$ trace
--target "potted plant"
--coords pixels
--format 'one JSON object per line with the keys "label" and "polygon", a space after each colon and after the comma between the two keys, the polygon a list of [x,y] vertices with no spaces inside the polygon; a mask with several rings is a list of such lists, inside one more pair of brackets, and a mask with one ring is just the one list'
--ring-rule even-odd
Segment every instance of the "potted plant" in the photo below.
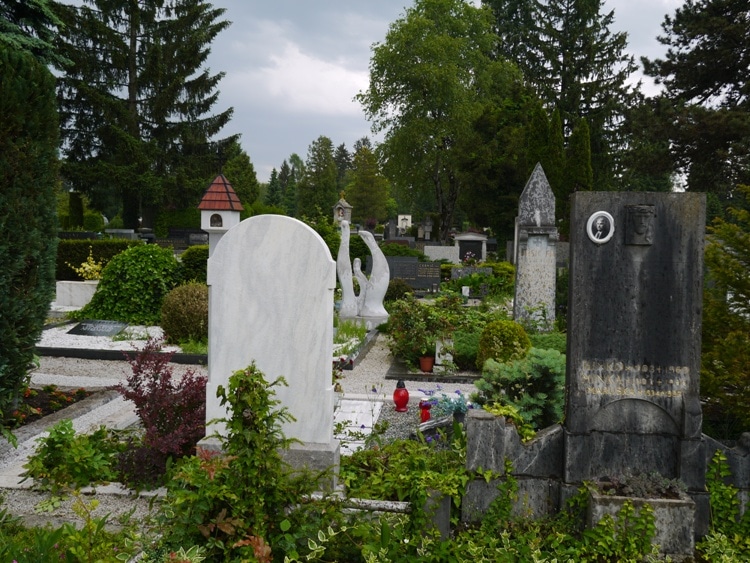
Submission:
{"label": "potted plant", "polygon": [[416,365],[420,358],[430,358],[434,364],[435,347],[437,340],[448,333],[450,326],[450,315],[439,307],[419,301],[409,293],[405,298],[397,301],[392,305],[388,322],[389,346],[392,354],[403,359],[407,364]]}
{"label": "potted plant", "polygon": [[63,306],[80,308],[86,305],[92,298],[98,287],[103,267],[102,261],[95,261],[93,255],[93,248],[89,245],[89,252],[87,260],[77,267],[67,261],[66,264],[84,281],[56,281],[56,295],[55,300],[58,306]]}

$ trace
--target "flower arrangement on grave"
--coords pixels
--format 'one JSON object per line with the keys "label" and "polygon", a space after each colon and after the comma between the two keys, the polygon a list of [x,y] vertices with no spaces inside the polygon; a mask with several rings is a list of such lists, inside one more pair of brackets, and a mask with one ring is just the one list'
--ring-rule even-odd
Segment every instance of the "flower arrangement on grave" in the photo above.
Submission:
{"label": "flower arrangement on grave", "polygon": [[426,401],[430,403],[433,418],[442,418],[448,416],[465,415],[469,409],[473,409],[474,405],[468,401],[465,394],[460,390],[456,390],[454,394],[448,395],[442,392],[438,398],[435,393],[442,391],[442,387],[438,384],[437,390],[417,389],[427,397]]}
{"label": "flower arrangement on grave", "polygon": [[480,260],[478,258],[476,254],[470,251],[467,251],[464,256],[462,260],[462,264],[466,266],[473,266],[479,264]]}
{"label": "flower arrangement on grave", "polygon": [[88,281],[93,280],[101,280],[102,271],[104,264],[100,261],[95,261],[93,257],[93,248],[89,245],[89,253],[87,259],[78,267],[75,266],[66,261],[66,263],[72,270],[84,280]]}
{"label": "flower arrangement on grave", "polygon": [[435,356],[436,340],[445,338],[450,332],[454,324],[455,315],[449,307],[444,307],[440,300],[436,300],[435,304],[427,304],[416,299],[410,294],[403,299],[394,302],[391,308],[388,325],[389,347],[392,354],[401,358],[410,364],[416,364],[419,358],[425,356]]}

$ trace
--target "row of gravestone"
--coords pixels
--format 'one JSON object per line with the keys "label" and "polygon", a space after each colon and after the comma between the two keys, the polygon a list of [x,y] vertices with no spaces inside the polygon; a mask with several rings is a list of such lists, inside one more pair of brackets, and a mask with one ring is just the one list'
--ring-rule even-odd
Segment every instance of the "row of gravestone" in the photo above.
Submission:
{"label": "row of gravestone", "polygon": [[[568,316],[568,348],[564,423],[544,433],[535,445],[534,463],[542,463],[546,490],[562,491],[591,479],[628,472],[654,472],[684,480],[696,503],[700,521],[706,521],[705,474],[707,439],[702,435],[699,387],[702,272],[705,202],[700,194],[578,192],[572,198]],[[287,455],[293,463],[329,472],[323,487],[335,487],[339,448],[333,436],[334,395],[331,372],[334,290],[336,286],[336,265],[324,241],[308,225],[288,217],[261,214],[230,228],[212,250],[208,268],[209,300],[209,381],[207,387],[207,422],[226,416],[215,394],[219,385],[226,386],[230,375],[254,362],[270,382],[283,375],[289,384],[276,390],[278,399],[295,419],[284,423],[284,433],[297,441]],[[541,314],[547,321],[554,318],[554,248],[556,240],[553,197],[539,167],[528,182],[519,209],[515,316]],[[473,440],[471,416],[467,428],[470,446]],[[220,425],[211,425],[207,431],[224,431]],[[547,500],[559,506],[561,494]]]}

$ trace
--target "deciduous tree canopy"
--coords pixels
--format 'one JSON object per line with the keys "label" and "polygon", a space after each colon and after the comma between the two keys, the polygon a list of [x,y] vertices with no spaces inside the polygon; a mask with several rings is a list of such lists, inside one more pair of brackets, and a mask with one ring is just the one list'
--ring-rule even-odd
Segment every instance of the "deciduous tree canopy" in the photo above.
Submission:
{"label": "deciduous tree canopy", "polygon": [[421,194],[430,192],[440,218],[440,239],[445,241],[452,224],[464,179],[460,175],[460,140],[469,136],[472,128],[484,109],[484,97],[490,92],[497,77],[512,71],[506,63],[497,59],[495,50],[496,38],[492,30],[492,16],[488,10],[476,8],[460,0],[417,0],[403,17],[392,23],[384,41],[374,46],[370,66],[370,86],[358,95],[374,132],[385,132],[385,138],[380,148],[385,172],[397,190],[411,194],[413,201]]}

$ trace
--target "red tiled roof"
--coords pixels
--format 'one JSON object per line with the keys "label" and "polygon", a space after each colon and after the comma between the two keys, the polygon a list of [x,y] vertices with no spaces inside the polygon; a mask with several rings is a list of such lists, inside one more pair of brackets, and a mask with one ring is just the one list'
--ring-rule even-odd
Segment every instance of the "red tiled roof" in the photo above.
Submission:
{"label": "red tiled roof", "polygon": [[223,210],[242,211],[243,207],[236,193],[226,178],[223,174],[219,174],[213,181],[204,194],[198,208],[200,210]]}

